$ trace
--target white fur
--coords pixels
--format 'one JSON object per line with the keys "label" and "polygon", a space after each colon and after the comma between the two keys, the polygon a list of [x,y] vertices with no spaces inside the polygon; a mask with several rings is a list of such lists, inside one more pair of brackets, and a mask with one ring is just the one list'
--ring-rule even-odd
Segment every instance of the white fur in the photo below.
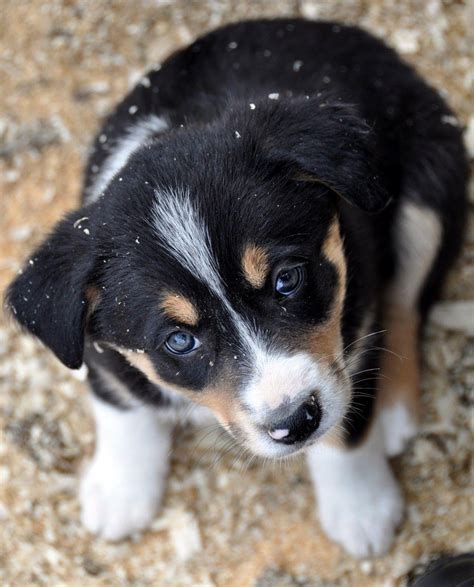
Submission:
{"label": "white fur", "polygon": [[246,434],[247,442],[252,451],[266,457],[280,457],[294,452],[294,447],[275,443],[269,437],[275,439],[274,434],[264,434],[259,427],[268,424],[268,412],[277,408],[285,402],[292,403],[288,410],[294,409],[300,403],[309,399],[311,392],[315,393],[322,408],[322,418],[313,440],[324,435],[334,426],[340,423],[346,411],[350,397],[350,388],[348,382],[338,381],[325,366],[319,363],[307,353],[298,353],[287,355],[259,352],[256,356],[256,360],[252,377],[242,393],[242,402],[250,411],[250,417],[241,419],[239,423]]}
{"label": "white fur", "polygon": [[268,410],[274,410],[286,401],[291,402],[296,399],[302,402],[308,399],[311,393],[315,393],[323,409],[323,417],[320,427],[321,434],[325,432],[333,425],[341,420],[346,410],[349,399],[349,388],[334,379],[328,370],[307,353],[300,352],[292,355],[279,355],[268,353],[262,353],[258,354],[253,376],[243,394],[244,402],[256,414],[264,414]]}
{"label": "white fur", "polygon": [[306,353],[297,353],[293,355],[279,355],[260,353],[255,368],[253,377],[244,394],[244,403],[255,412],[259,413],[278,408],[286,400],[292,401],[298,396],[309,395],[318,385],[321,378],[320,370],[312,358]]}
{"label": "white fur", "polygon": [[341,545],[351,554],[357,557],[379,556],[388,551],[393,541],[396,529],[402,519],[403,503],[399,489],[384,454],[384,446],[379,425],[375,423],[369,438],[359,447],[351,450],[323,444],[317,445],[307,450],[307,459],[318,502],[321,525],[330,538]]}
{"label": "white fur", "polygon": [[385,452],[388,457],[396,456],[402,453],[405,448],[408,441],[416,435],[417,431],[417,424],[409,412],[405,404],[400,402],[397,402],[392,405],[384,406],[380,413],[380,417],[383,430],[385,446]]}
{"label": "white fur", "polygon": [[188,190],[169,190],[156,191],[153,209],[153,219],[155,228],[160,236],[166,243],[168,250],[182,266],[204,283],[215,293],[221,293],[222,287],[220,276],[211,247],[210,239],[207,227],[200,215],[196,205],[191,198]]}
{"label": "white fur", "polygon": [[82,481],[80,494],[83,524],[92,532],[108,540],[119,540],[146,527],[153,519],[160,504],[167,474],[171,439],[171,423],[158,422],[154,410],[144,406],[129,410],[120,410],[92,396],[92,404],[96,425],[96,450],[91,464]]}
{"label": "white fur", "polygon": [[438,215],[430,208],[418,205],[409,201],[402,204],[399,214],[396,220],[395,232],[397,241],[397,248],[399,256],[397,274],[389,295],[392,300],[408,308],[415,308],[420,289],[427,277],[440,246],[442,234],[442,227]]}
{"label": "white fur", "polygon": [[[153,114],[138,119],[134,125],[129,127],[123,136],[119,138],[116,144],[103,164],[93,183],[88,190],[86,198],[86,203],[92,203],[99,199],[111,181],[126,164],[132,155],[150,139],[154,134],[162,132],[168,128],[168,125],[164,119]],[[104,134],[105,139],[104,143],[107,138]]]}

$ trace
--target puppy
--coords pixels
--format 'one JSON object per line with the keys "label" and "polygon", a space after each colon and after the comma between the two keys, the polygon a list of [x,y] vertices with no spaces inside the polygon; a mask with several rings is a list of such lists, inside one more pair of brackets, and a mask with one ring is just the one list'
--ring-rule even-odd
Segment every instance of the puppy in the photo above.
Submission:
{"label": "puppy", "polygon": [[380,41],[359,29],[333,23],[296,20],[239,22],[206,35],[147,74],[106,121],[95,142],[87,169],[81,207],[64,218],[27,262],[8,290],[7,305],[18,322],[42,341],[72,370],[87,365],[97,432],[96,452],[81,488],[82,518],[88,530],[115,541],[149,525],[158,510],[166,478],[172,428],[178,413],[195,420],[214,418],[241,444],[257,455],[278,459],[305,450],[325,532],[354,556],[381,555],[389,549],[402,515],[402,499],[386,458],[398,454],[416,431],[418,417],[420,328],[461,246],[466,202],[467,167],[458,123],[440,96]]}

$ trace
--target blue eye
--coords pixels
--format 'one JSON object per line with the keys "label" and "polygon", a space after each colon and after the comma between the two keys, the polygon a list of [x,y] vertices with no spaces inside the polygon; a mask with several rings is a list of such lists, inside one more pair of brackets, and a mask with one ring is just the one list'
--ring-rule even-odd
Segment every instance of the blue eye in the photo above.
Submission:
{"label": "blue eye", "polygon": [[169,335],[165,342],[165,346],[166,350],[173,354],[180,355],[184,355],[189,353],[200,347],[201,345],[200,341],[192,335],[186,332],[180,331],[176,331]]}
{"label": "blue eye", "polygon": [[275,281],[275,290],[281,295],[286,297],[296,293],[304,282],[305,272],[304,266],[299,266],[281,270],[278,274]]}

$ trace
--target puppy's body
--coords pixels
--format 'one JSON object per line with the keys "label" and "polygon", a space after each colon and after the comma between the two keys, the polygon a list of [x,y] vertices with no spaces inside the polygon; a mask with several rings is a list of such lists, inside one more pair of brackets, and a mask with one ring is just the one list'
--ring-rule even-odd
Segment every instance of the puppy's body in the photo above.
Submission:
{"label": "puppy's body", "polygon": [[[82,491],[84,521],[90,529],[116,539],[148,524],[162,496],[158,481],[165,473],[172,413],[190,413],[189,406],[197,403],[204,418],[213,413],[230,433],[256,453],[279,457],[306,447],[325,530],[351,552],[362,556],[387,550],[401,515],[401,500],[384,455],[397,454],[416,429],[418,382],[418,333],[461,244],[465,204],[466,165],[457,122],[441,98],[389,49],[359,29],[328,23],[283,20],[241,23],[210,33],[148,74],[119,106],[100,131],[86,173],[83,207],[60,225],[10,290],[10,304],[19,321],[44,340],[69,367],[88,364],[98,428],[98,449]],[[61,271],[67,275],[59,287],[52,276]],[[74,255],[75,267],[64,271],[64,263]]]}

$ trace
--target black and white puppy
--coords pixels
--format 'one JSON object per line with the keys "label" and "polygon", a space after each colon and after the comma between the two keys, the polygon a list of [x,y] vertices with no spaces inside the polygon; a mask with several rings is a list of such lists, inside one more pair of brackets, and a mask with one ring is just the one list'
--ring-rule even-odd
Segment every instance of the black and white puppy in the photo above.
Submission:
{"label": "black and white puppy", "polygon": [[88,164],[82,206],[62,220],[26,264],[9,289],[7,303],[18,322],[44,342],[71,369],[87,364],[97,431],[96,454],[82,484],[81,496],[84,525],[107,539],[119,539],[150,524],[159,506],[167,473],[171,434],[176,412],[194,419],[215,417],[239,443],[258,455],[278,459],[305,449],[319,504],[321,523],[330,537],[358,556],[387,552],[402,515],[402,499],[386,458],[399,452],[416,430],[418,393],[418,336],[425,317],[460,247],[464,223],[467,168],[458,123],[444,101],[385,45],[360,29],[327,22],[277,20],[236,23],[204,36],[147,74],[104,124]]}

